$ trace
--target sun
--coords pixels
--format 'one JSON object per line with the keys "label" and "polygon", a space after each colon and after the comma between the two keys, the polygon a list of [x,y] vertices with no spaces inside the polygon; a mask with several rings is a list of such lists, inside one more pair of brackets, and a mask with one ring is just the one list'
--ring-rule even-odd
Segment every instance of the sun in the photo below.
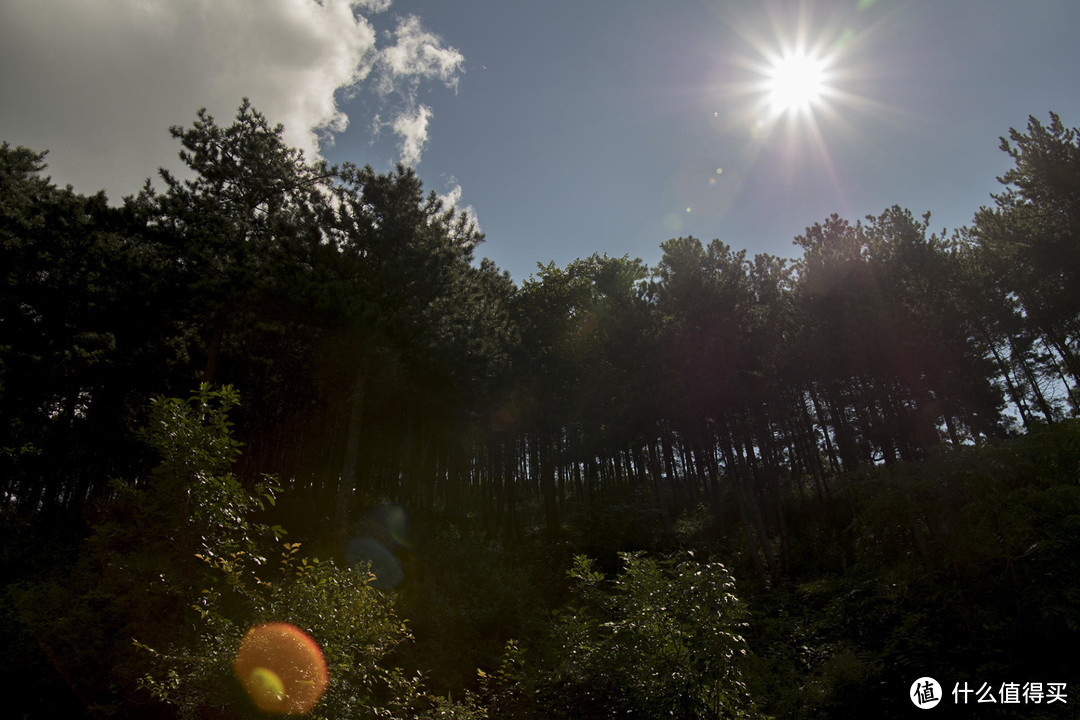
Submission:
{"label": "sun", "polygon": [[781,13],[775,4],[761,3],[770,10],[765,18],[756,13],[743,14],[732,10],[727,21],[739,40],[731,62],[742,71],[732,74],[732,83],[728,86],[733,96],[741,96],[754,101],[741,106],[753,123],[770,127],[780,124],[793,130],[834,121],[838,116],[839,106],[848,106],[856,99],[851,92],[851,79],[859,75],[851,65],[856,56],[852,54],[865,39],[840,17],[816,21],[812,17],[806,0],[797,4],[792,0],[793,11]]}
{"label": "sun", "polygon": [[767,104],[772,114],[777,116],[794,113],[804,114],[821,103],[830,90],[828,83],[829,79],[827,62],[824,58],[803,50],[793,50],[780,53],[772,59],[766,71],[763,86]]}
{"label": "sun", "polygon": [[876,4],[870,0],[842,3],[822,3],[810,0],[764,0],[756,3],[723,3],[728,8],[719,11],[733,41],[723,47],[716,75],[717,97],[722,100],[721,111],[713,113],[721,132],[745,141],[744,169],[759,163],[787,174],[787,181],[830,182],[842,198],[844,191],[834,165],[833,147],[850,147],[860,139],[859,131],[869,115],[888,115],[894,110],[876,98],[885,88],[885,78],[878,76],[874,41],[888,16],[860,14]]}

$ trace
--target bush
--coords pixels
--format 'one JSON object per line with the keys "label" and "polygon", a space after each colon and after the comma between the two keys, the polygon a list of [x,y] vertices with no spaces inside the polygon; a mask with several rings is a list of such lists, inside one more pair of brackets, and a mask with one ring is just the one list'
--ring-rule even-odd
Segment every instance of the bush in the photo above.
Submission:
{"label": "bush", "polygon": [[746,647],[742,635],[746,611],[734,592],[734,581],[723,564],[698,562],[690,553],[679,559],[654,560],[639,553],[621,553],[623,569],[613,581],[607,581],[586,556],[576,556],[570,575],[574,588],[573,600],[556,615],[551,643],[528,662],[523,662],[512,644],[503,670],[491,685],[496,687],[495,710],[555,718],[730,718],[751,716],[751,705],[741,678]]}
{"label": "bush", "polygon": [[[277,489],[269,476],[248,488],[229,470],[240,453],[226,415],[239,399],[229,387],[214,391],[204,384],[189,400],[155,399],[145,439],[161,454],[161,465],[145,480],[116,484],[116,496],[89,539],[71,576],[17,589],[21,618],[52,652],[60,673],[80,679],[76,688],[96,715],[174,715],[184,718],[221,717],[265,717],[245,691],[232,666],[246,630],[264,623],[290,623],[314,641],[328,669],[329,685],[310,716],[318,718],[483,718],[486,714],[469,699],[457,703],[425,694],[420,676],[409,676],[386,662],[393,650],[411,638],[405,621],[396,614],[393,597],[373,587],[371,573],[303,557],[299,543],[281,543],[284,530],[254,521],[254,513],[275,502]],[[272,694],[283,692],[276,676],[267,686]]]}

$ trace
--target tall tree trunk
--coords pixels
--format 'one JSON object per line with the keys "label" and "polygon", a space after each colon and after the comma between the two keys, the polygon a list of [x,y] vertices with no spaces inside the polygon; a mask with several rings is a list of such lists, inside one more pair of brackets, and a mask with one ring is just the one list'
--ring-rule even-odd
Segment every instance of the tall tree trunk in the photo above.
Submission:
{"label": "tall tree trunk", "polygon": [[1018,364],[1031,387],[1036,403],[1042,413],[1047,423],[1053,422],[1053,413],[1038,383],[1038,379],[1023,356],[1017,352],[1014,345],[1012,349]]}
{"label": "tall tree trunk", "polygon": [[858,443],[851,426],[851,422],[847,415],[846,408],[839,397],[839,392],[836,382],[832,381],[827,389],[825,401],[829,411],[830,421],[833,426],[842,469],[846,471],[855,469],[860,465],[859,458]]}
{"label": "tall tree trunk", "polygon": [[1021,393],[1014,383],[1011,373],[1007,364],[998,352],[992,340],[988,344],[998,366],[998,369],[1005,382],[1007,390],[1020,416],[1025,430],[1031,430],[1031,423],[1026,402]]}
{"label": "tall tree trunk", "polygon": [[666,428],[661,431],[661,441],[662,455],[666,469],[666,481],[669,492],[678,503],[678,496],[677,491],[679,479],[678,478],[671,438],[671,432],[669,428]]}
{"label": "tall tree trunk", "polygon": [[821,405],[813,388],[813,382],[807,383],[807,391],[811,400],[818,423],[821,428],[828,456],[834,473],[840,471],[841,467],[840,461],[836,450],[830,437],[829,428],[829,422],[826,418]]}
{"label": "tall tree trunk", "polygon": [[[813,423],[807,404],[806,393],[789,389],[794,409],[796,434],[802,447],[802,452],[806,454],[807,463],[815,483],[818,499],[824,499],[828,492],[825,477],[825,470],[819,446],[817,445]],[[825,435],[827,448],[830,447],[826,431]]]}
{"label": "tall tree trunk", "polygon": [[544,433],[538,433],[534,449],[535,457],[534,466],[538,474],[539,487],[544,511],[545,529],[549,534],[554,535],[558,534],[559,524],[554,464],[555,456],[554,449]]}
{"label": "tall tree trunk", "polygon": [[755,539],[754,524],[751,519],[745,489],[740,475],[741,471],[735,459],[733,448],[734,439],[724,432],[723,439],[719,438],[727,469],[728,478],[733,490],[747,548],[747,553],[750,559],[753,572],[759,578],[766,578],[766,572],[759,553],[758,548],[762,543],[761,538]]}
{"label": "tall tree trunk", "polygon": [[749,511],[756,530],[769,572],[770,578],[775,585],[781,577],[780,569],[772,549],[770,538],[761,508],[761,496],[766,489],[758,471],[758,463],[753,446],[745,436],[742,442],[736,442],[736,454],[741,466],[745,469],[742,476],[752,478],[754,482],[747,495]]}
{"label": "tall tree trunk", "polygon": [[207,348],[207,358],[203,376],[203,382],[213,385],[216,380],[220,354],[224,335],[228,320],[228,308],[220,307],[214,312],[211,333]]}
{"label": "tall tree trunk", "polygon": [[668,490],[664,486],[661,475],[659,456],[660,451],[656,446],[657,440],[653,441],[647,444],[643,451],[646,455],[648,466],[648,473],[652,476],[651,483],[656,501],[658,505],[665,537],[670,536],[673,530]]}
{"label": "tall tree trunk", "polygon": [[1080,363],[1070,349],[1067,342],[1055,328],[1048,326],[1043,328],[1043,334],[1050,341],[1049,344],[1056,352],[1063,362],[1076,383],[1080,383]]}
{"label": "tall tree trunk", "polygon": [[356,472],[363,416],[363,408],[365,397],[367,372],[362,361],[357,366],[350,402],[350,413],[346,439],[346,445],[341,474],[339,478],[336,502],[335,523],[337,531],[343,540],[348,537],[349,510],[357,484],[357,476]]}

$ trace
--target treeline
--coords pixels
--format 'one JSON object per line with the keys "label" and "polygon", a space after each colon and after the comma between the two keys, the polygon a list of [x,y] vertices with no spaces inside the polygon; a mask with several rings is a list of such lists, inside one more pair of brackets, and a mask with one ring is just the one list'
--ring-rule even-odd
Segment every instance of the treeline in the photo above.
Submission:
{"label": "treeline", "polygon": [[173,127],[190,180],[161,171],[162,191],[150,186],[117,206],[55,186],[44,175],[44,153],[2,145],[0,166],[0,498],[12,513],[60,518],[112,493],[109,478],[137,477],[155,462],[136,435],[153,395],[187,396],[200,382],[234,385],[244,399],[236,421],[245,448],[238,472],[250,481],[272,472],[283,487],[282,522],[310,533],[330,527],[342,538],[364,508],[389,499],[417,515],[479,516],[491,531],[518,537],[526,508],[540,507],[545,527],[556,532],[568,503],[631,487],[648,490],[666,532],[681,509],[701,504],[738,513],[758,573],[783,576],[792,552],[779,499],[786,493],[826,496],[837,472],[927,458],[941,445],[971,445],[1077,413],[1080,394],[1080,142],[1055,114],[1001,140],[1015,167],[1001,178],[1005,190],[949,238],[930,231],[929,221],[898,207],[854,223],[834,215],[796,238],[802,257],[749,256],[718,240],[670,239],[657,265],[599,255],[539,270],[520,286],[475,251],[483,239],[467,216],[444,206],[407,167],[384,174],[365,168],[310,163],[245,102],[227,128],[202,111],[190,128]]}

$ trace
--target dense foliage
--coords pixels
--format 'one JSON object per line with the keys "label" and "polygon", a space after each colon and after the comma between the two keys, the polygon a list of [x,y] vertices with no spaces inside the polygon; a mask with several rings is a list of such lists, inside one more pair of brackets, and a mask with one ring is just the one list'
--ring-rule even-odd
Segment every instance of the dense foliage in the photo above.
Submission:
{"label": "dense foliage", "polygon": [[501,714],[512,717],[587,718],[623,717],[632,718],[701,718],[744,717],[748,704],[739,661],[747,653],[741,633],[745,610],[734,593],[734,581],[720,563],[699,563],[691,557],[659,561],[634,553],[622,553],[623,569],[607,589],[604,574],[596,571],[590,559],[577,555],[569,573],[573,583],[573,599],[555,614],[550,645],[543,651],[515,659],[516,646],[511,646],[509,660],[517,663],[516,672],[505,672],[498,679],[514,693],[512,707],[496,704]]}
{"label": "dense foliage", "polygon": [[227,128],[202,111],[190,128],[172,128],[191,179],[170,176],[117,205],[55,186],[44,175],[44,154],[3,144],[0,154],[0,499],[3,532],[5,675],[27,689],[13,702],[26,717],[87,711],[99,716],[229,717],[254,712],[229,666],[246,627],[269,620],[293,623],[317,640],[330,666],[331,685],[315,713],[323,717],[833,717],[902,715],[909,682],[923,675],[968,682],[1080,681],[1080,666],[1065,654],[1080,634],[1076,587],[1080,511],[1080,376],[1080,130],[1033,118],[1001,144],[1014,163],[992,205],[948,238],[930,232],[929,220],[897,207],[855,222],[834,215],[797,237],[798,259],[748,255],[718,240],[668,239],[657,266],[604,255],[542,267],[519,287],[476,251],[483,239],[466,216],[443,206],[413,172],[310,163],[245,101]]}

